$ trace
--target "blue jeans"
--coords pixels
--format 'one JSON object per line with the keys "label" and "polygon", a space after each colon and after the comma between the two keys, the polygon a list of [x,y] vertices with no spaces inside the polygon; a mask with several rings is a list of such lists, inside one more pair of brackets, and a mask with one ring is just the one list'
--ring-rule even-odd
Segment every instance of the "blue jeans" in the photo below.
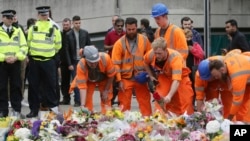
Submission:
{"label": "blue jeans", "polygon": [[[76,103],[80,103],[80,93],[78,88],[76,87],[74,90],[74,102]],[[71,76],[73,80],[76,75],[77,63],[78,65],[79,60],[74,60],[73,65],[74,69],[75,70],[71,71]]]}

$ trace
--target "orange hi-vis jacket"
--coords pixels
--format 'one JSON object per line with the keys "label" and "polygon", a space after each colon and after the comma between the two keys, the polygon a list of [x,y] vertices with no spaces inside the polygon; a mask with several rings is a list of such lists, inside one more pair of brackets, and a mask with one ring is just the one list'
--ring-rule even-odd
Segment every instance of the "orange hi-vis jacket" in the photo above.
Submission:
{"label": "orange hi-vis jacket", "polygon": [[[85,89],[87,88],[88,76],[88,71],[86,63],[86,61],[83,57],[79,62],[77,66],[77,71],[76,76],[74,80],[71,85],[71,90],[73,90],[72,88],[78,87],[80,89]],[[107,53],[100,52],[99,55],[100,55],[99,66],[100,72],[106,74],[107,77],[111,77],[115,76],[116,72],[115,68],[110,57]]]}
{"label": "orange hi-vis jacket", "polygon": [[118,40],[114,45],[112,53],[112,59],[117,71],[116,80],[119,81],[122,79],[130,79],[138,72],[143,71],[145,70],[143,61],[143,57],[145,53],[151,49],[151,45],[148,39],[143,35],[139,34],[138,33],[135,41],[131,47],[128,41],[128,40],[125,35]]}
{"label": "orange hi-vis jacket", "polygon": [[[179,52],[175,50],[167,48],[168,52],[168,57],[163,67],[164,68],[159,68],[159,67],[155,65],[156,59],[153,50],[149,51],[144,57],[144,63],[149,65],[153,67],[158,73],[158,76],[156,76],[158,79],[159,83],[156,87],[156,92],[158,92],[160,96],[165,97],[171,89],[171,85],[173,80],[179,80],[180,84],[177,90],[177,91],[172,98],[170,103],[166,104],[166,110],[174,113],[178,115],[184,114],[187,111],[188,114],[192,114],[193,112],[192,100],[194,95],[189,77],[190,70],[186,67],[184,61],[185,61]],[[156,102],[156,108],[158,107]]]}
{"label": "orange hi-vis jacket", "polygon": [[190,71],[184,64],[185,60],[183,60],[183,58],[180,53],[172,49],[167,48],[168,52],[168,56],[169,55],[163,69],[160,68],[155,65],[156,58],[155,57],[153,49],[150,50],[144,57],[144,62],[147,64],[152,66],[152,67],[162,71],[161,73],[168,77],[172,78],[172,80],[181,80],[182,78],[182,76],[188,76],[190,72]]}
{"label": "orange hi-vis jacket", "polygon": [[[232,96],[231,92],[228,87],[228,84],[229,83],[218,80],[214,80],[206,81],[201,79],[198,71],[196,71],[195,76],[195,84],[196,100],[202,100],[208,101],[214,99],[214,98],[219,99],[220,96],[223,106],[223,114],[224,118],[227,118],[229,114],[232,101]],[[215,60],[215,59],[223,61],[225,57],[223,56],[213,56],[206,59],[211,60]]]}
{"label": "orange hi-vis jacket", "polygon": [[[186,38],[184,33],[182,29],[175,25],[171,24],[168,27],[164,37],[167,43],[167,47],[178,51],[183,56],[184,60],[186,60],[188,55],[189,51],[186,41]],[[158,28],[155,32],[155,39],[159,37],[160,37],[160,29],[162,28]]]}
{"label": "orange hi-vis jacket", "polygon": [[237,114],[242,108],[242,105],[246,105],[244,104],[248,105],[244,107],[248,108],[246,113],[250,114],[249,112],[249,99],[250,95],[249,91],[246,91],[247,87],[249,87],[248,84],[250,81],[250,57],[242,54],[233,54],[235,55],[227,56],[224,60],[224,62],[226,65],[229,77],[230,77],[232,90],[233,97],[232,106],[231,104],[230,114],[233,115]]}
{"label": "orange hi-vis jacket", "polygon": [[[210,97],[213,98],[218,98],[217,95],[217,91],[216,90],[221,88],[221,85],[215,85],[214,84],[215,88],[211,88],[211,86],[208,88],[208,84],[211,82],[207,81],[201,79],[198,71],[196,71],[195,76],[195,85],[196,99],[198,100],[202,100],[206,98],[206,99],[210,100],[209,96]],[[219,56],[220,55],[216,56],[212,56],[206,59],[211,60],[219,60],[223,61],[224,60],[224,56]],[[216,93],[215,95],[217,96],[213,96],[212,97],[212,93],[210,93],[207,95],[205,95],[206,91],[206,88],[211,89],[214,89]],[[221,89],[228,89],[227,86],[223,88]],[[213,81],[216,82],[218,82],[218,80]]]}

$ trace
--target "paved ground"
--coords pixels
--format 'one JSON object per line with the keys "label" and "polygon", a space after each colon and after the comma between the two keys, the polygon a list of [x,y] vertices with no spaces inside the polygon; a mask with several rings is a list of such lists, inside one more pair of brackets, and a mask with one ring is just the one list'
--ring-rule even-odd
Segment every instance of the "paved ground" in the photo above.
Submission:
{"label": "paved ground", "polygon": [[[94,107],[95,111],[100,111],[100,107],[99,102],[100,100],[99,91],[95,91],[94,98]],[[137,98],[132,98],[131,109],[131,110],[135,111],[139,111],[138,106],[136,99]],[[29,107],[23,105],[22,108],[22,114],[25,115],[29,113],[30,112]],[[59,107],[61,111],[64,111],[68,109],[69,107],[69,105],[60,105]],[[71,104],[74,109],[80,108],[78,107],[73,107],[74,103],[73,98],[73,94],[70,96],[72,97],[71,100]],[[24,97],[24,101],[28,102],[27,101],[27,88],[25,91]],[[9,112],[11,109],[10,107],[10,109]]]}

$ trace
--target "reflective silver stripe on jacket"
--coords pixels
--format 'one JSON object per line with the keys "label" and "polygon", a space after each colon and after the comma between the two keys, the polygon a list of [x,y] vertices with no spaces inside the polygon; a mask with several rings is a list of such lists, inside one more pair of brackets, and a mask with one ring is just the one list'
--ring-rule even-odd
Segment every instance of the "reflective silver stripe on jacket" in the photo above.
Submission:
{"label": "reflective silver stripe on jacket", "polygon": [[29,48],[35,51],[44,52],[50,52],[56,50],[54,48],[50,49],[40,48],[32,47],[32,46]]}
{"label": "reflective silver stripe on jacket", "polygon": [[245,70],[241,71],[234,73],[230,75],[231,79],[232,79],[239,76],[244,75],[250,75],[250,70]]}
{"label": "reflective silver stripe on jacket", "polygon": [[202,92],[206,89],[203,87],[195,87],[196,92],[197,91],[201,91]]}
{"label": "reflective silver stripe on jacket", "polygon": [[174,35],[173,37],[174,32],[177,27],[174,25],[172,26],[174,26],[171,31],[170,36],[170,47],[168,47],[174,49],[173,42],[174,44]]}

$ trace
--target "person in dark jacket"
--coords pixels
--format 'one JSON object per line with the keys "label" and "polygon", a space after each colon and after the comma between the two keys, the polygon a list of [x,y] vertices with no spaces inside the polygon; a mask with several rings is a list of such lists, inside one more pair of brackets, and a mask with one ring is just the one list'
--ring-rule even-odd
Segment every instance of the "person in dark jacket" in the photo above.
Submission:
{"label": "person in dark jacket", "polygon": [[144,18],[143,20],[142,18],[140,22],[141,26],[141,33],[145,33],[151,43],[153,42],[154,38],[154,32],[151,27],[150,24],[149,20]]}
{"label": "person in dark jacket", "polygon": [[62,48],[59,52],[60,57],[60,61],[61,79],[61,91],[63,96],[63,100],[59,102],[61,103],[59,104],[65,105],[69,105],[70,103],[69,86],[70,88],[70,69],[69,71],[67,61],[66,54],[65,43],[67,31],[68,33],[71,29],[71,20],[69,18],[65,18],[63,21],[62,25],[63,29],[61,33],[62,37]]}
{"label": "person in dark jacket", "polygon": [[235,49],[239,49],[243,52],[250,51],[249,43],[248,42],[245,35],[238,30],[238,28],[237,21],[233,19],[231,19],[225,22],[226,26],[225,29],[227,34],[231,36],[232,39],[231,42],[230,46],[224,51],[229,52],[231,50]]}
{"label": "person in dark jacket", "polygon": [[[66,34],[65,46],[67,63],[68,64],[68,68],[71,72],[72,79],[73,78],[74,78],[76,74],[76,67],[78,63],[82,56],[82,50],[85,46],[90,45],[91,45],[90,37],[87,31],[83,29],[80,28],[81,22],[81,18],[78,16],[74,16],[72,20],[73,24],[73,29]],[[77,87],[74,91],[74,99],[75,103],[74,106],[77,107],[81,105],[80,101],[80,97],[79,90]]]}
{"label": "person in dark jacket", "polygon": [[189,29],[192,31],[192,37],[193,35],[192,40],[193,42],[197,42],[202,48],[204,51],[203,42],[201,35],[198,31],[193,28],[193,20],[189,17],[183,17],[181,20],[181,25],[182,29],[188,28]]}

